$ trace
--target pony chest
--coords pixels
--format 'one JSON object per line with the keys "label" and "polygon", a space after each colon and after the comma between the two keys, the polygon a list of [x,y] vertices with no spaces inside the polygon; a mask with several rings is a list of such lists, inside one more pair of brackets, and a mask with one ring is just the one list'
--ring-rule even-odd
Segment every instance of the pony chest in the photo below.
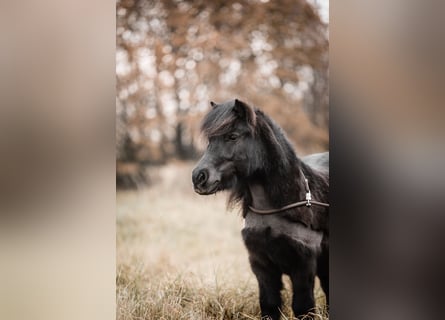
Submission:
{"label": "pony chest", "polygon": [[315,231],[299,223],[288,221],[277,215],[261,215],[250,212],[245,216],[243,232],[254,234],[261,237],[269,233],[273,237],[285,236],[295,243],[314,249],[320,248],[323,236],[322,232]]}

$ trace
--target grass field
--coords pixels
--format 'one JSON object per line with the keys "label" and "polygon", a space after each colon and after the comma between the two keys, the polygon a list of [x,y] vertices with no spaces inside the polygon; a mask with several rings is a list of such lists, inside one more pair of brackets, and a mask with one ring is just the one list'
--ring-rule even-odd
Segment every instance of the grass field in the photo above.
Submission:
{"label": "grass field", "polygon": [[[190,319],[260,319],[259,312],[257,284],[248,264],[247,253],[243,245],[240,233],[242,226],[242,220],[237,212],[227,212],[225,194],[220,194],[213,196],[199,196],[194,193],[191,186],[191,164],[177,163],[163,167],[156,172],[151,172],[152,179],[161,182],[141,191],[118,191],[117,199],[117,320],[144,319],[163,319],[167,320]],[[289,282],[285,279],[283,319],[291,319]],[[324,304],[324,296],[317,283],[315,293],[319,307]],[[328,319],[321,309],[315,319]]]}

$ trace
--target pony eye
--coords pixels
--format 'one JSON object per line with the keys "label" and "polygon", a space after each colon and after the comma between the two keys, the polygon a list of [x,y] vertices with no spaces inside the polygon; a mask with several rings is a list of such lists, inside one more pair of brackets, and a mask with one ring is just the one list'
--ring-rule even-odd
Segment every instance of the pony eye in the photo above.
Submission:
{"label": "pony eye", "polygon": [[236,134],[229,134],[228,137],[228,139],[233,141],[237,139],[238,137],[238,135]]}

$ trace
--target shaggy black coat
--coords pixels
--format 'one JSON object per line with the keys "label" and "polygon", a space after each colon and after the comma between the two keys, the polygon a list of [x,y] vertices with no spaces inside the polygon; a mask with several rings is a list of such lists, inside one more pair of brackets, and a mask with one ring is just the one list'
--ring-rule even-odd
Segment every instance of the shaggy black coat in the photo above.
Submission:
{"label": "shaggy black coat", "polygon": [[[229,203],[234,204],[240,203],[243,217],[250,221],[261,219],[262,227],[246,225],[242,232],[243,239],[249,254],[251,267],[258,281],[262,316],[276,320],[280,318],[282,279],[283,274],[289,275],[293,288],[293,297],[292,306],[295,316],[303,315],[315,307],[313,291],[315,275],[319,277],[328,302],[329,292],[329,239],[328,208],[313,205],[309,207],[303,206],[274,214],[273,222],[268,226],[268,218],[258,217],[248,208],[253,204],[251,185],[258,185],[262,187],[271,208],[279,208],[292,203],[304,200],[306,192],[303,174],[308,180],[313,200],[328,203],[329,178],[328,154],[313,155],[306,160],[298,158],[291,144],[282,130],[272,119],[262,112],[239,100],[233,100],[222,104],[212,103],[213,109],[206,115],[201,129],[209,139],[211,147],[207,151],[216,162],[218,167],[231,167],[230,174],[224,175],[219,190],[230,189]],[[215,137],[225,137],[234,131],[242,133],[244,139],[238,139],[236,153],[232,158],[217,153],[226,152],[223,145],[227,139],[211,139]],[[319,236],[320,241],[305,243],[299,240],[302,233],[312,235],[315,240]],[[280,229],[292,230],[285,232]]]}

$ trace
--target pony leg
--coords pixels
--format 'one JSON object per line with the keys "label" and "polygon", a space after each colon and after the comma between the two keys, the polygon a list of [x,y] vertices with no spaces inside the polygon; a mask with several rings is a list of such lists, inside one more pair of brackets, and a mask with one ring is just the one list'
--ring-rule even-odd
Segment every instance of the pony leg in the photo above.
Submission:
{"label": "pony leg", "polygon": [[262,319],[280,320],[280,313],[279,309],[281,306],[281,295],[282,283],[281,278],[282,274],[276,269],[269,265],[267,267],[251,259],[250,260],[252,270],[256,277],[258,281],[259,287],[259,296],[261,312]]}
{"label": "pony leg", "polygon": [[329,306],[329,259],[327,255],[328,254],[323,254],[319,259],[318,263],[317,264],[317,276],[319,277],[321,286],[325,294],[326,300],[326,305]]}
{"label": "pony leg", "polygon": [[315,268],[309,268],[306,270],[296,270],[296,272],[290,276],[292,283],[293,288],[292,307],[295,317],[299,317],[306,314],[310,311],[315,307],[314,290],[315,272]]}

